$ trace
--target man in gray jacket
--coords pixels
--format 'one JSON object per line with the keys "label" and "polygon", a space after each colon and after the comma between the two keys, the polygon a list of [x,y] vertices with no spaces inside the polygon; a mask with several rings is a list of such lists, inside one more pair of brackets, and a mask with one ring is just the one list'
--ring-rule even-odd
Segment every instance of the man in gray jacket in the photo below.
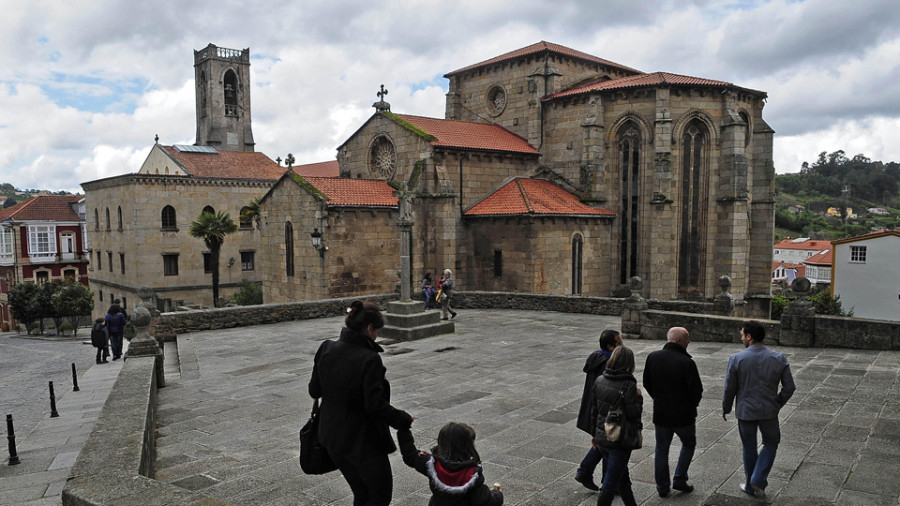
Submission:
{"label": "man in gray jacket", "polygon": [[[774,462],[781,434],[777,414],[790,398],[796,389],[788,361],[783,354],[767,349],[762,343],[765,337],[765,329],[759,322],[749,321],[744,323],[741,332],[741,340],[746,349],[731,356],[726,371],[723,398],[723,420],[727,420],[726,415],[731,412],[732,406],[736,399],[735,415],[738,420],[738,426],[743,448],[743,462],[745,473],[745,482],[740,485],[741,490],[748,494],[759,497],[763,496],[768,483],[767,478]],[[763,451],[757,451],[757,430],[762,434]]]}

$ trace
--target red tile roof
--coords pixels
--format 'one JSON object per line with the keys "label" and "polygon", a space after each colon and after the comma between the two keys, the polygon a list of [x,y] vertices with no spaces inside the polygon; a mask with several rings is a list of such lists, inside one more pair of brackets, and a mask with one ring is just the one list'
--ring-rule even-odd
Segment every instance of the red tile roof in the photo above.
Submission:
{"label": "red tile roof", "polygon": [[496,124],[479,123],[396,114],[395,116],[434,137],[431,142],[431,146],[476,150],[517,153],[533,155],[540,155],[539,151],[523,138]]}
{"label": "red tile roof", "polygon": [[[696,86],[720,88],[738,88],[733,83],[664,72],[655,72],[648,74],[644,74],[614,79],[598,81],[558,92],[544,97],[545,100],[594,92],[646,87],[677,86]],[[751,92],[766,95],[763,91],[739,88]]]}
{"label": "red tile roof", "polygon": [[37,196],[23,202],[14,205],[0,211],[0,220],[10,218],[16,221],[60,221],[75,222],[80,221],[80,216],[72,209],[72,205],[85,197],[81,195],[71,195],[57,196]]}
{"label": "red tile roof", "polygon": [[331,161],[321,162],[293,166],[293,171],[298,174],[305,177],[339,177],[339,163],[336,159]]}
{"label": "red tile roof", "polygon": [[358,179],[334,177],[304,177],[304,179],[311,184],[328,198],[327,204],[335,206],[365,206],[394,207],[398,206],[398,198],[392,194],[395,190],[385,182],[381,180]]}
{"label": "red tile roof", "polygon": [[792,269],[796,270],[796,276],[801,277],[806,277],[806,265],[802,264],[798,264],[783,262],[773,261],[772,266],[772,270],[773,274],[778,267],[783,266],[787,269]]}
{"label": "red tile roof", "polygon": [[825,265],[829,266],[833,264],[833,249],[827,249],[816,254],[804,260],[803,264],[821,265]]}
{"label": "red tile roof", "polygon": [[792,239],[788,238],[781,241],[774,245],[775,249],[801,250],[806,251],[820,251],[831,248],[831,242],[827,240],[814,240],[806,239],[802,241],[798,239]]}
{"label": "red tile roof", "polygon": [[584,204],[574,195],[546,180],[517,177],[499,188],[467,210],[463,215],[468,216],[538,215],[603,216],[615,216],[611,210],[593,208]]}
{"label": "red tile roof", "polygon": [[179,151],[173,146],[160,146],[193,177],[204,178],[250,179],[277,180],[284,174],[287,168],[281,166],[264,154],[259,152],[219,151],[212,153],[185,152]]}
{"label": "red tile roof", "polygon": [[543,52],[549,52],[593,63],[612,67],[631,72],[640,73],[640,71],[585,53],[560,45],[544,41],[539,42],[495,57],[451,72],[444,75],[444,77],[448,77],[476,69]]}

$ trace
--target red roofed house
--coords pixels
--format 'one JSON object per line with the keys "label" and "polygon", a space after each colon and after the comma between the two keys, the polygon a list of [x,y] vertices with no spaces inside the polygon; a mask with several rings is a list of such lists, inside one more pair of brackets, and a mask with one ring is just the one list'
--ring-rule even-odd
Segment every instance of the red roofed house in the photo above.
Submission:
{"label": "red roofed house", "polygon": [[80,195],[38,196],[14,205],[0,211],[0,327],[4,331],[10,330],[14,324],[8,305],[8,293],[11,287],[21,282],[33,282],[40,283],[56,280],[78,281],[88,286],[84,206],[84,197]]}
{"label": "red roofed house", "polygon": [[803,262],[805,269],[805,275],[813,285],[827,285],[831,283],[831,277],[833,258],[833,249],[831,248],[821,251],[810,257]]}

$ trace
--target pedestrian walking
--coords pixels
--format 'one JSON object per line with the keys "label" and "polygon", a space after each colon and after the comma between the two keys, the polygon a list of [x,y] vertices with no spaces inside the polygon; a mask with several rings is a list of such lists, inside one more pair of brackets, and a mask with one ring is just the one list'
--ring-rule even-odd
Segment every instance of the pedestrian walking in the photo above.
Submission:
{"label": "pedestrian walking", "polygon": [[[595,422],[591,417],[591,411],[593,404],[593,390],[594,384],[605,368],[608,360],[617,346],[622,345],[622,338],[618,331],[611,329],[606,329],[601,334],[599,340],[600,348],[589,355],[584,366],[583,371],[586,375],[576,427],[590,434],[593,440]],[[577,470],[574,478],[585,487],[595,491],[600,490],[593,478],[596,467],[603,460],[599,449],[592,444]],[[605,471],[601,473],[601,482]]]}
{"label": "pedestrian walking", "polygon": [[122,354],[124,329],[126,324],[126,318],[117,304],[114,304],[106,315],[105,319],[105,323],[110,342],[113,360],[118,360]]}
{"label": "pedestrian walking", "polygon": [[352,489],[355,506],[381,506],[390,504],[392,496],[392,474],[388,455],[397,449],[388,427],[408,430],[413,420],[410,415],[390,405],[390,386],[385,377],[386,370],[379,355],[384,349],[376,342],[378,331],[386,324],[377,304],[357,300],[351,304],[339,339],[323,341],[317,352],[308,388],[309,395],[315,399],[322,398],[318,438]]}
{"label": "pedestrian walking", "polygon": [[108,363],[109,351],[109,340],[106,329],[104,318],[97,318],[94,322],[91,331],[91,338],[92,346],[97,349],[96,356],[96,364]]}
{"label": "pedestrian walking", "polygon": [[[643,375],[643,386],[653,399],[653,419],[656,443],[655,454],[655,479],[657,491],[660,497],[668,497],[671,488],[686,493],[692,492],[695,488],[688,483],[688,470],[696,448],[696,426],[697,408],[702,397],[703,387],[697,367],[687,350],[690,340],[689,333],[684,327],[672,327],[667,334],[667,342],[662,349],[650,353],[646,359]],[[673,477],[670,481],[669,468],[669,451],[674,435],[678,436],[682,446]]]}
{"label": "pedestrian walking", "polygon": [[448,313],[450,318],[455,318],[458,314],[451,309],[450,304],[454,287],[454,281],[452,275],[452,271],[449,269],[445,269],[440,284],[441,291],[440,296],[441,300],[438,302],[441,304],[442,312],[442,320],[448,320]]}
{"label": "pedestrian walking", "polygon": [[[740,486],[743,492],[758,497],[764,496],[768,482],[767,478],[774,462],[781,437],[778,413],[791,397],[796,389],[788,361],[783,354],[764,347],[765,329],[758,321],[746,321],[741,328],[741,341],[746,349],[731,356],[726,370],[723,397],[723,420],[727,421],[727,416],[734,405],[742,446],[742,452],[745,480]],[[758,451],[757,431],[762,435],[762,451]]]}
{"label": "pedestrian walking", "polygon": [[[600,451],[606,464],[606,471],[601,485],[597,506],[610,506],[616,494],[620,495],[626,506],[637,506],[628,469],[628,462],[633,450],[641,447],[641,439],[643,399],[641,391],[633,374],[635,367],[634,352],[624,345],[616,348],[613,352],[602,375],[597,380],[594,387],[592,417],[595,421],[594,443]],[[620,423],[628,428],[617,440],[611,440],[607,437],[606,428],[607,415],[615,406],[622,410]]]}
{"label": "pedestrian walking", "polygon": [[467,424],[451,422],[443,426],[439,432],[436,446],[432,448],[431,454],[417,449],[410,429],[399,430],[397,435],[404,463],[428,478],[432,495],[428,506],[454,506],[458,505],[477,506],[502,506],[504,499],[502,489],[497,485],[491,488],[486,485],[480,457],[475,447],[476,432]]}

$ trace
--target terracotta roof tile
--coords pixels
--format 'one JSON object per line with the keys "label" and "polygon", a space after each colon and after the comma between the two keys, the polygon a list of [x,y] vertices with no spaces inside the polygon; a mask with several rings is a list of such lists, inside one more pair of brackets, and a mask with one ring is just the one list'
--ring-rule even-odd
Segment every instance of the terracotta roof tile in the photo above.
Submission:
{"label": "terracotta roof tile", "polygon": [[785,239],[774,245],[774,249],[802,250],[805,251],[820,251],[831,248],[831,242],[827,240],[813,240],[807,239],[803,241],[799,241],[799,239]]}
{"label": "terracotta roof tile", "polygon": [[611,210],[593,208],[584,204],[574,195],[546,180],[517,177],[508,182],[468,209],[463,215],[468,216],[530,215],[572,215],[615,216]]}
{"label": "terracotta roof tile", "polygon": [[293,171],[298,174],[305,177],[339,177],[339,163],[336,159],[331,161],[321,162],[293,166]]}
{"label": "terracotta roof tile", "polygon": [[889,229],[882,229],[858,236],[833,241],[833,244],[841,244],[877,238],[887,236],[893,236],[900,237],[900,231]]}
{"label": "terracotta roof tile", "polygon": [[612,67],[632,72],[640,73],[640,71],[579,51],[557,44],[544,41],[539,42],[495,57],[451,72],[443,76],[448,77],[483,67],[492,65],[526,56],[537,54],[546,51],[593,63]]}
{"label": "terracotta roof tile", "polygon": [[395,190],[385,182],[381,180],[358,179],[334,177],[305,177],[303,178],[328,198],[327,204],[335,206],[369,206],[392,207],[398,206],[398,198],[392,194]]}
{"label": "terracotta roof tile", "polygon": [[84,198],[84,195],[71,195],[55,196],[37,196],[23,202],[14,205],[0,211],[0,220],[10,218],[16,221],[80,221],[80,216],[72,209],[72,204]]}
{"label": "terracotta roof tile", "polygon": [[[721,88],[738,88],[733,83],[665,72],[655,72],[648,74],[644,74],[614,79],[598,81],[564,90],[544,97],[543,100],[550,100],[558,98],[594,92],[646,87],[675,86],[697,86]],[[740,88],[750,92],[766,95],[762,91]]]}
{"label": "terracotta roof tile", "polygon": [[826,265],[832,265],[833,261],[833,249],[829,248],[814,255],[804,260],[803,264]]}
{"label": "terracotta roof tile", "polygon": [[523,138],[496,124],[479,123],[396,114],[398,118],[431,135],[437,139],[430,142],[432,146],[442,147],[539,155],[539,151]]}
{"label": "terracotta roof tile", "polygon": [[162,146],[170,156],[183,166],[192,177],[209,178],[247,179],[278,180],[287,169],[281,166],[262,153],[258,152],[220,151],[213,153],[181,152],[173,146]]}

